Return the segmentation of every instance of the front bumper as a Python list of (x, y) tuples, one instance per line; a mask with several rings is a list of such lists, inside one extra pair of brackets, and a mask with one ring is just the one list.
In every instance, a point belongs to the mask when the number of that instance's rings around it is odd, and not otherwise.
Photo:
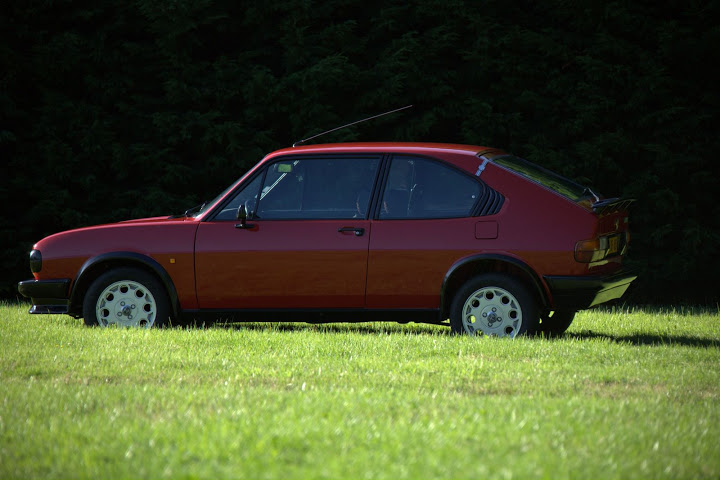
[(621, 298), (631, 284), (638, 276), (633, 272), (628, 270), (622, 270), (611, 275), (597, 276), (544, 276), (553, 298), (553, 307), (557, 310), (580, 310)]
[(64, 314), (69, 312), (69, 290), (72, 279), (55, 279), (51, 280), (29, 280), (18, 282), (18, 292), (24, 296), (30, 298), (33, 304), (29, 312), (32, 314)]

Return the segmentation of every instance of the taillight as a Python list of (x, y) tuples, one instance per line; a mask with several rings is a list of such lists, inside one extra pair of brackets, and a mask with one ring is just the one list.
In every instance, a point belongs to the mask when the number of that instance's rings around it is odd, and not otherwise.
[(577, 262), (586, 263), (591, 263), (601, 261), (608, 255), (609, 243), (608, 237), (600, 237), (592, 239), (576, 242), (574, 255)]
[(620, 255), (624, 254), (626, 246), (629, 242), (629, 234), (625, 232), (609, 235), (597, 237), (593, 239), (583, 240), (576, 243), (574, 252), (575, 260), (582, 263), (592, 263), (601, 261), (608, 257)]

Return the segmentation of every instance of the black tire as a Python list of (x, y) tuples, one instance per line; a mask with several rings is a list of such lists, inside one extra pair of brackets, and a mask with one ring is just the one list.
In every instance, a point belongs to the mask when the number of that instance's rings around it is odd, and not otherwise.
[(142, 328), (161, 327), (169, 324), (171, 311), (167, 293), (161, 282), (153, 275), (145, 271), (131, 267), (120, 267), (108, 271), (98, 277), (90, 286), (83, 300), (83, 311), (84, 323), (89, 326), (103, 326), (116, 325), (124, 327), (138, 327)]
[(513, 337), (535, 332), (539, 321), (539, 308), (536, 299), (524, 284), (516, 278), (506, 275), (494, 273), (485, 273), (477, 276), (466, 282), (458, 291), (454, 297), (450, 311), (451, 328), (454, 333), (458, 334), (506, 336)]
[(558, 310), (560, 311), (549, 312), (545, 315), (541, 316), (537, 331), (538, 334), (542, 334), (548, 337), (553, 337), (560, 336), (568, 329), (572, 322), (577, 311), (567, 310)]

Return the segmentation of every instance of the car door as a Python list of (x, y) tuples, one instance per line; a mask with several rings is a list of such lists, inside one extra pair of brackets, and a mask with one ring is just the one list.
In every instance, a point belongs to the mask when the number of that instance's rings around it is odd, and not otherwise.
[[(269, 164), (254, 177), (239, 187), (236, 195), (208, 221), (199, 225), (196, 242), (196, 284), (199, 307), (205, 309), (255, 309), (364, 308), (370, 226), (367, 210), (380, 163), (380, 156), (334, 156), (315, 155), (283, 157)], [(244, 226), (236, 218), (236, 213), (241, 204), (249, 215)]]
[(475, 231), (478, 218), (472, 216), (485, 185), (470, 175), (435, 159), (397, 155), (392, 158), (381, 201), (376, 208), (372, 225), (368, 271), (366, 307), (374, 309), (438, 309), (440, 290), (445, 275), (455, 261), (478, 251), (484, 244), (476, 238)]

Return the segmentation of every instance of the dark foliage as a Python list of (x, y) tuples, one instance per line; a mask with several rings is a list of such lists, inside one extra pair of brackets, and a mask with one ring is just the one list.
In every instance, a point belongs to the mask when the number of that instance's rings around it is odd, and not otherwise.
[(414, 109), (327, 135), (321, 141), (406, 140), (470, 143), (501, 147), (588, 184), (609, 196), (633, 196), (631, 262), (642, 274), (629, 297), (630, 301), (707, 303), (718, 300), (717, 288), (705, 279), (720, 269), (720, 207), (715, 199), (720, 101), (717, 53), (720, 49), (720, 5), (716, 2), (612, 2), (551, 0), (546, 2), (464, 1), (287, 0), (267, 2), (188, 0), (161, 2), (107, 0), (103, 2), (6, 1), (0, 21), (0, 152), (6, 165), (0, 192), (3, 203), (0, 296), (15, 298), (17, 281), (29, 278), (27, 255), (34, 241), (60, 230), (136, 217), (177, 213), (214, 196), (268, 152), (329, 128), (410, 103)]

